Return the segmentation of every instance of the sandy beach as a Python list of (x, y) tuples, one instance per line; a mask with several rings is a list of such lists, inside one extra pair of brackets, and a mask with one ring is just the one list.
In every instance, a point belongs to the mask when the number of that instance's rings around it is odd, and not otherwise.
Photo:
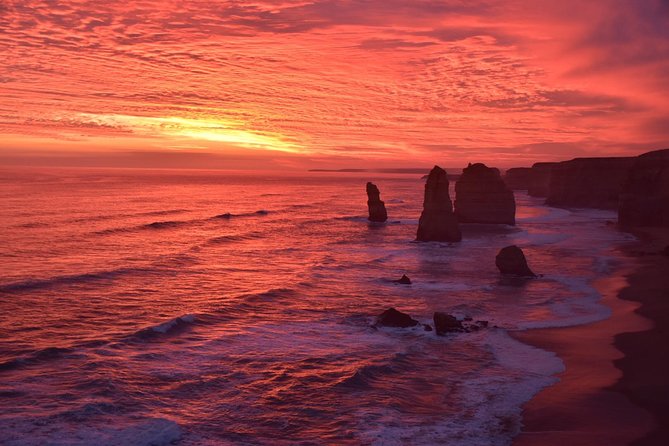
[(669, 242), (669, 230), (647, 230), (634, 233), (640, 240), (623, 248), (632, 260), (632, 265), (597, 283), (597, 287), (603, 297), (602, 302), (611, 308), (613, 314), (608, 319), (583, 326), (518, 332), (513, 335), (523, 342), (554, 352), (564, 361), (566, 369), (559, 377), (561, 382), (542, 391), (524, 407), (524, 428), (513, 444), (519, 446), (541, 445), (546, 446), (568, 443), (572, 445), (621, 445), (656, 446), (669, 444), (669, 399), (666, 378), (669, 374), (669, 353), (666, 349), (669, 331), (669, 257), (660, 253)]

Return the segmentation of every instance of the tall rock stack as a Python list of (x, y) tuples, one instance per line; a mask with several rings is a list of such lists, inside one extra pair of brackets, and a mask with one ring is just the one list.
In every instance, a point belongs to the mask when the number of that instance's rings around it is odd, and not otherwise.
[(431, 171), (426, 181), (425, 189), (423, 210), (420, 217), (417, 238), (418, 241), (432, 241), (453, 242), (460, 241), (462, 238), (457, 219), (453, 211), (452, 204), (449, 193), (449, 184), (446, 171), (436, 165)]
[(645, 226), (669, 227), (669, 149), (647, 152), (637, 157), (623, 186), (619, 201), (618, 216), (619, 224), (627, 228)]
[(366, 191), (368, 198), (368, 202), (367, 200), (369, 215), (368, 220), (374, 222), (385, 222), (387, 219), (387, 213), (384, 202), (380, 200), (380, 192), (377, 186), (370, 182), (368, 182), (366, 186)]
[(602, 157), (600, 158), (578, 158), (568, 161), (561, 162), (553, 166), (551, 172), (549, 191), (546, 204), (553, 206), (564, 206), (609, 209), (617, 209), (620, 195), (625, 181), (636, 158), (628, 157)]
[(558, 163), (546, 162), (542, 162), (533, 164), (531, 174), (530, 182), (528, 186), (528, 195), (535, 197), (547, 197), (548, 195), (551, 175), (552, 167)]
[(460, 223), (479, 223), (515, 225), (515, 201), (513, 193), (506, 185), (497, 169), (488, 167), (481, 163), (475, 163), (465, 168), (460, 178), (455, 185), (456, 198), (455, 203), (455, 214)]

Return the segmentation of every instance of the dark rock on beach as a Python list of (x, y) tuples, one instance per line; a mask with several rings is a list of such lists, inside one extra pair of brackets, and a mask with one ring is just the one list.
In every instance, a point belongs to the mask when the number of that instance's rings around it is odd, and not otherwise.
[(460, 223), (479, 223), (515, 225), (515, 201), (513, 193), (506, 185), (502, 179), (498, 169), (488, 167), (481, 163), (471, 164), (466, 168), (455, 186), (456, 197), (455, 204), (455, 215)]
[(528, 266), (524, 253), (520, 248), (514, 245), (510, 245), (500, 250), (496, 257), (495, 262), (497, 267), (502, 274), (509, 275), (513, 275), (523, 277), (537, 277)]
[(623, 228), (642, 227), (646, 226), (669, 227), (669, 149), (647, 152), (636, 158), (623, 185), (618, 208), (618, 221)]
[(425, 187), (423, 210), (420, 217), (417, 238), (418, 241), (431, 241), (454, 242), (460, 241), (462, 237), (456, 216), (454, 215), (452, 204), (449, 193), (449, 184), (446, 171), (436, 165), (430, 173), (426, 182)]
[(378, 316), (376, 321), (375, 326), (396, 327), (403, 328), (411, 327), (415, 326), (419, 324), (419, 322), (415, 320), (408, 315), (399, 311), (394, 308), (390, 308), (386, 310)]
[(460, 321), (459, 321), (453, 316), (449, 314), (441, 312), (435, 312), (433, 316), (434, 323), (437, 336), (438, 335), (443, 335), (447, 333), (458, 332), (463, 332), (466, 330)]
[(405, 275), (404, 275), (399, 279), (395, 281), (395, 282), (399, 284), (407, 284), (407, 285), (412, 283), (409, 277)]
[(370, 182), (368, 182), (366, 186), (366, 190), (368, 198), (368, 207), (369, 215), (368, 220), (375, 222), (385, 222), (387, 219), (387, 213), (384, 202), (380, 200), (380, 192), (377, 186)]
[(546, 204), (553, 206), (563, 206), (608, 209), (617, 209), (620, 195), (631, 168), (636, 158), (632, 157), (603, 157), (599, 158), (577, 158), (572, 160), (561, 162), (553, 166), (551, 170), (549, 189)]

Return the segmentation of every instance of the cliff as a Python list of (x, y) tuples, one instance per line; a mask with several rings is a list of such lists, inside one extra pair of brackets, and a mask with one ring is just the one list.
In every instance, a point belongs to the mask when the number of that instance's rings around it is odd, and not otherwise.
[(604, 157), (600, 158), (577, 158), (569, 161), (561, 162), (553, 166), (551, 170), (549, 189), (546, 204), (554, 206), (565, 206), (607, 209), (617, 209), (619, 197), (624, 183), (635, 158), (631, 157)]
[(504, 181), (509, 188), (513, 190), (528, 190), (529, 188), (532, 176), (532, 168), (526, 167), (521, 167), (517, 168), (511, 168), (506, 171), (504, 177)]
[(618, 220), (621, 226), (626, 227), (653, 226), (669, 227), (669, 149), (647, 152), (636, 158), (623, 184), (618, 210)]
[(475, 163), (465, 168), (462, 175), (455, 185), (456, 198), (455, 205), (455, 214), (460, 223), (482, 223), (515, 225), (515, 202), (513, 193), (506, 185), (497, 169), (488, 167), (480, 163)]
[(540, 163), (535, 163), (531, 168), (530, 181), (528, 187), (528, 195), (535, 197), (547, 197), (549, 189), (551, 171), (553, 166), (557, 164), (552, 162), (542, 162)]

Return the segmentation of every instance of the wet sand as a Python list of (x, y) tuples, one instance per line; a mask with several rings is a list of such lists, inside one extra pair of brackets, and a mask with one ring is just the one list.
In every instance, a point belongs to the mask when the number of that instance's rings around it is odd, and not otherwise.
[(615, 445), (656, 446), (669, 444), (669, 259), (658, 252), (669, 243), (669, 230), (639, 232), (640, 241), (623, 248), (634, 260), (635, 265), (598, 282), (596, 286), (604, 298), (602, 302), (611, 308), (613, 314), (606, 320), (582, 326), (552, 329), (531, 330), (512, 334), (519, 340), (556, 353), (565, 362), (566, 370), (559, 375), (560, 382), (542, 391), (524, 407), (524, 428), (514, 442), (514, 446)]

